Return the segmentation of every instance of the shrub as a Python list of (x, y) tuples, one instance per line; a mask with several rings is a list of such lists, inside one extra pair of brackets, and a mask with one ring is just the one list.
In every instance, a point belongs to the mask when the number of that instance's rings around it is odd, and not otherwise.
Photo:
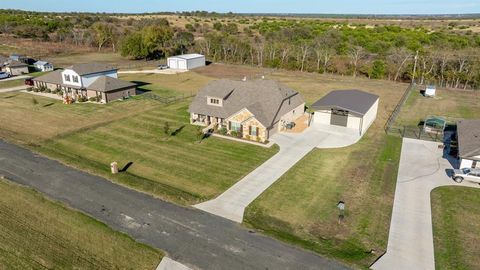
[(257, 136), (256, 139), (257, 142), (261, 142), (261, 140), (260, 136)]
[(219, 133), (222, 135), (226, 135), (228, 131), (227, 130), (224, 126), (223, 128), (221, 128), (219, 129)]
[(245, 138), (246, 140), (250, 140), (251, 138), (251, 136), (250, 135), (246, 135)]
[(236, 131), (231, 131), (230, 135), (231, 133), (231, 136), (236, 137), (238, 137), (239, 133)]
[(26, 89), (27, 92), (31, 92), (32, 90), (32, 88), (30, 87)]
[(39, 89), (37, 88), (33, 88), (33, 92), (39, 92)]
[(97, 97), (90, 97), (88, 100), (92, 102), (99, 102), (99, 98)]
[(51, 93), (52, 91), (48, 88), (44, 91), (47, 93)]
[(82, 96), (78, 97), (77, 101), (83, 103), (81, 102), (86, 102), (88, 100), (85, 96)]

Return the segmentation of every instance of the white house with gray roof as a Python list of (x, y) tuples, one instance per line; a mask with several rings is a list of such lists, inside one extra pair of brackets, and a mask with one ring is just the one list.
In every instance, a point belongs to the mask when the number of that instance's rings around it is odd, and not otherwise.
[(73, 101), (77, 100), (82, 97), (90, 99), (94, 98), (101, 102), (106, 103), (111, 101), (136, 95), (136, 85), (130, 82), (123, 81), (118, 79), (117, 69), (100, 63), (87, 63), (83, 64), (77, 64), (61, 70), (54, 71), (33, 79), (35, 87), (46, 87), (52, 90), (62, 89), (64, 98), (73, 99)]
[(54, 66), (50, 63), (45, 61), (36, 61), (33, 65), (37, 71), (46, 72), (52, 71), (54, 70)]
[(247, 139), (259, 141), (265, 141), (287, 124), (296, 120), (304, 114), (305, 102), (298, 92), (286, 86), (270, 80), (242, 81), (238, 81), (222, 79), (210, 83), (202, 89), (199, 92), (190, 105), (189, 110), (191, 117), (191, 123), (204, 126), (217, 126), (217, 128), (225, 128), (228, 133)]
[(358, 90), (336, 90), (331, 92), (311, 105), (311, 109), (314, 110), (313, 125), (332, 125), (339, 126), (355, 130), (361, 135), (365, 133), (376, 118), (379, 101), (379, 96), (366, 92)]

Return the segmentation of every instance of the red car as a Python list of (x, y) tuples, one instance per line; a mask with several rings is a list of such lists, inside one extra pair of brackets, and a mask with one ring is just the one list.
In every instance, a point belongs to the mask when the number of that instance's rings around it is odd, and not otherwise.
[(32, 79), (26, 79), (25, 81), (25, 85), (32, 86), (34, 86), (34, 83)]

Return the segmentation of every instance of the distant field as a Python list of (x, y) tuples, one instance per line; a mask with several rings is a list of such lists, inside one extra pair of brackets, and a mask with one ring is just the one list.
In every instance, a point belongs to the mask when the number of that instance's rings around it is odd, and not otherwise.
[(0, 269), (121, 269), (143, 269), (148, 270), (155, 269), (163, 257), (162, 252), (137, 242), (124, 234), (114, 231), (105, 225), (85, 215), (67, 208), (60, 204), (47, 199), (37, 192), (0, 179)]
[(442, 187), (433, 190), (431, 195), (433, 227), (436, 269), (440, 270), (469, 269), (480, 269), (480, 259), (478, 255), (480, 248), (479, 236), (480, 226), (480, 189), (460, 187)]
[(480, 111), (480, 93), (472, 91), (450, 90), (441, 90), (437, 90), (437, 96), (433, 98), (427, 98), (423, 96), (417, 91), (412, 92), (404, 107), (402, 109), (397, 121), (397, 125), (411, 125), (416, 126), (427, 117), (432, 115), (446, 118), (449, 122), (454, 122), (460, 119), (478, 118)]

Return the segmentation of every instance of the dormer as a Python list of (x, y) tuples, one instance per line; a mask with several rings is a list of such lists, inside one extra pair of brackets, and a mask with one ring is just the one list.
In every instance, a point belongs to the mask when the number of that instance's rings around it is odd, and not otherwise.
[(213, 97), (207, 96), (207, 104), (213, 106), (223, 107), (223, 98)]

